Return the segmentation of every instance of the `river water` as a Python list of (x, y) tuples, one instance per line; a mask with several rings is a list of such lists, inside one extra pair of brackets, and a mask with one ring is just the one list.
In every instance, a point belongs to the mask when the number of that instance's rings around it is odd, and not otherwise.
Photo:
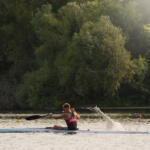
[[(77, 134), (71, 135), (60, 133), (4, 133), (0, 133), (0, 150), (150, 150), (150, 134), (146, 135), (137, 135), (109, 134)], [(78, 126), (80, 129), (101, 130), (115, 130), (138, 131), (150, 131), (150, 119), (146, 119), (132, 118), (124, 117), (126, 118), (120, 117), (112, 120), (116, 123), (110, 128), (108, 128), (108, 122), (100, 118), (96, 118), (86, 117), (79, 120)], [(40, 119), (32, 121), (27, 121), (24, 119), (8, 118), (9, 114), (5, 117), (2, 113), (1, 116), (3, 115), (0, 120), (0, 128), (41, 128), (56, 125), (60, 125), (65, 126), (64, 120), (44, 119)]]

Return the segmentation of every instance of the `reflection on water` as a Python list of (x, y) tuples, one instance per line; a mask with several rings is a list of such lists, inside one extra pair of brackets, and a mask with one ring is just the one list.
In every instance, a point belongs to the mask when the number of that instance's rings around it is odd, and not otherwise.
[[(0, 133), (0, 150), (61, 150), (117, 150), (150, 150), (150, 135), (115, 135), (111, 134), (106, 135), (102, 134), (81, 134), (69, 135), (65, 135), (61, 133), (58, 134), (50, 133)], [(41, 128), (56, 125), (60, 125), (65, 126), (65, 122), (63, 120), (45, 119), (39, 119), (31, 121), (27, 121), (20, 118), (18, 122), (18, 117), (11, 119), (12, 118), (6, 119), (4, 117), (0, 119), (0, 128), (28, 128), (26, 127), (35, 128)], [(112, 121), (120, 123), (125, 130), (130, 131), (150, 131), (150, 119), (134, 119), (126, 117), (124, 118), (118, 117)], [(94, 118), (90, 118), (91, 114), (85, 114), (87, 115), (86, 119), (81, 119), (78, 124), (80, 129), (101, 130), (108, 130), (107, 125), (107, 121), (106, 121), (100, 117)], [(115, 130), (120, 130), (120, 127), (116, 128)], [(111, 114), (108, 115), (111, 116)]]

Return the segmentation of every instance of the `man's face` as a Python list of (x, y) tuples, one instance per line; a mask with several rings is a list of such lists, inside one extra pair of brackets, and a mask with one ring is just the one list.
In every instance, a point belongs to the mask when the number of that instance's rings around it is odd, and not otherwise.
[(63, 110), (64, 112), (68, 112), (69, 108), (68, 107), (64, 107)]

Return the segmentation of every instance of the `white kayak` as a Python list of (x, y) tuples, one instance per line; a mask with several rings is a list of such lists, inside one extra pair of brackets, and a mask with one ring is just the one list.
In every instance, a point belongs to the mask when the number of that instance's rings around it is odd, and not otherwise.
[(48, 133), (59, 133), (74, 134), (78, 133), (91, 134), (150, 134), (148, 131), (106, 131), (90, 130), (56, 130), (52, 129), (40, 128), (4, 128), (2, 129), (1, 127), (0, 132), (1, 133), (41, 133), (39, 132), (43, 133), (41, 132), (45, 133), (43, 132)]

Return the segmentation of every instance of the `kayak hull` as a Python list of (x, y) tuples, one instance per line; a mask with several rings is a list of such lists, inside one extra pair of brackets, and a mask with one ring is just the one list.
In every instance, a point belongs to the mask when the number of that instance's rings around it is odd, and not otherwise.
[(56, 130), (52, 129), (40, 128), (2, 128), (4, 129), (0, 129), (0, 133), (43, 133), (41, 132), (46, 133), (66, 133), (70, 134), (69, 133), (73, 134), (74, 132), (74, 134), (78, 133), (93, 134), (149, 134), (149, 132), (145, 131), (102, 131), (86, 130)]

